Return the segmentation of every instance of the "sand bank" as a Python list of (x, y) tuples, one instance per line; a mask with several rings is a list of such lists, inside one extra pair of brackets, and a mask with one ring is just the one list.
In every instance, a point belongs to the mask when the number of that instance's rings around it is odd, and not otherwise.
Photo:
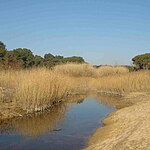
[(148, 93), (130, 93), (132, 94), (125, 95), (122, 99), (123, 102), (130, 103), (130, 106), (119, 109), (116, 111), (107, 116), (108, 117), (103, 120), (103, 122), (105, 126), (98, 129), (95, 132), (90, 138), (86, 150), (150, 150), (150, 94)]

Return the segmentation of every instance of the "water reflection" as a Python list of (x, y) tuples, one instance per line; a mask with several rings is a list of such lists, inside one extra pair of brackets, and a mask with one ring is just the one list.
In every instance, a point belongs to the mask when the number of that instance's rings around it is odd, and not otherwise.
[(78, 150), (84, 148), (86, 144), (88, 138), (94, 131), (97, 128), (103, 124), (100, 122), (106, 115), (114, 110), (114, 105), (113, 100), (116, 100), (116, 96), (111, 98), (106, 96), (99, 95), (95, 97), (89, 96), (85, 100), (86, 95), (77, 96), (67, 100), (69, 103), (65, 102), (55, 106), (48, 111), (41, 113), (36, 113), (33, 115), (29, 115), (22, 118), (14, 119), (10, 121), (0, 125), (1, 136), (0, 137), (0, 149), (8, 150), (14, 146), (14, 149), (23, 149), (21, 150), (29, 149), (38, 150), (45, 149), (49, 148), (55, 150), (63, 149), (68, 150), (72, 149), (73, 150)]
[(11, 134), (14, 130), (13, 122), (11, 121), (4, 121), (6, 122), (2, 122), (0, 125), (0, 134)]
[(37, 113), (29, 117), (29, 116), (24, 117), (15, 121), (14, 122), (14, 126), (19, 133), (26, 136), (38, 136), (43, 134), (49, 131), (56, 130), (57, 126), (55, 126), (59, 123), (63, 122), (65, 113), (68, 108), (69, 108), (69, 104), (65, 103), (60, 104), (52, 108), (50, 112), (47, 111), (43, 113)]
[(25, 116), (22, 118), (20, 118), (8, 121), (9, 122), (4, 122), (1, 124), (0, 125), (0, 133), (3, 134), (10, 134), (14, 132), (14, 131), (21, 135), (26, 136), (36, 137), (51, 131), (57, 131), (61, 130), (57, 127), (57, 124), (59, 124), (63, 123), (66, 111), (70, 108), (72, 102), (73, 103), (82, 103), (84, 100), (84, 98), (82, 98), (86, 96), (80, 96), (76, 97), (72, 97), (70, 101), (70, 103), (61, 103), (57, 105), (56, 105), (48, 110), (44, 111), (46, 112), (32, 114), (32, 115)]

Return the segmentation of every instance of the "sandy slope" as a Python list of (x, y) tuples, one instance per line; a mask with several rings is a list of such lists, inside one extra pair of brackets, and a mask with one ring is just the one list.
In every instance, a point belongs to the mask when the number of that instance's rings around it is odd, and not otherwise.
[(115, 112), (110, 114), (107, 118), (102, 121), (107, 125), (103, 127), (96, 130), (96, 131), (91, 137), (89, 141), (89, 146), (85, 149), (88, 150), (150, 150), (150, 94), (138, 93), (133, 93), (126, 96), (124, 97), (123, 101), (130, 102), (134, 103), (131, 106), (120, 109)]

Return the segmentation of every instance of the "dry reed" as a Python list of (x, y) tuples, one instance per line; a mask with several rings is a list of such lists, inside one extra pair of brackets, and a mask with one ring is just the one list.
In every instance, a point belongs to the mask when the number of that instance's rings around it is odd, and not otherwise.
[(77, 64), (73, 63), (75, 64), (67, 64), (59, 65), (54, 68), (54, 72), (58, 74), (62, 74), (75, 77), (95, 77), (97, 76), (96, 69), (92, 66), (88, 64)]
[(57, 74), (62, 74), (70, 76), (79, 77), (95, 77), (93, 78), (100, 77), (109, 75), (120, 74), (125, 74), (129, 72), (129, 69), (125, 67), (121, 66), (102, 66), (98, 68), (94, 68), (94, 67), (88, 64), (62, 64), (64, 65), (59, 65), (54, 68), (54, 72), (59, 73)]
[(39, 69), (24, 70), (16, 71), (1, 71), (0, 74), (0, 86), (3, 87), (12, 88), (16, 91), (14, 95), (13, 100), (16, 104), (16, 106), (28, 112), (41, 110), (51, 106), (54, 103), (58, 102), (62, 99), (73, 93), (80, 85), (80, 84), (77, 79), (77, 81), (76, 81), (70, 77), (69, 77), (62, 75), (57, 74), (50, 70), (43, 68)]
[(97, 69), (98, 76), (102, 77), (103, 76), (113, 75), (118, 74), (124, 74), (129, 73), (129, 69), (127, 67), (121, 66), (102, 66), (98, 68)]
[(130, 92), (150, 92), (150, 71), (140, 71), (136, 72), (133, 72), (125, 74), (118, 75), (118, 74), (102, 77), (97, 79), (93, 79), (93, 84), (91, 85), (95, 86), (96, 89), (101, 92), (112, 93), (120, 94)]
[(64, 65), (60, 65), (56, 66), (53, 70), (49, 70), (45, 68), (40, 68), (28, 70), (16, 70), (18, 71), (10, 70), (0, 71), (0, 87), (6, 87), (4, 88), (14, 89), (15, 93), (12, 99), (16, 106), (28, 112), (36, 111), (45, 109), (45, 108), (49, 107), (54, 103), (58, 102), (62, 99), (66, 98), (68, 95), (75, 94), (81, 94), (86, 93), (89, 91), (96, 90), (102, 92), (111, 93), (115, 93), (138, 92), (150, 92), (150, 71), (145, 71), (133, 72), (129, 73), (125, 67), (113, 67), (107, 66), (101, 67), (97, 69), (87, 64), (66, 64)]

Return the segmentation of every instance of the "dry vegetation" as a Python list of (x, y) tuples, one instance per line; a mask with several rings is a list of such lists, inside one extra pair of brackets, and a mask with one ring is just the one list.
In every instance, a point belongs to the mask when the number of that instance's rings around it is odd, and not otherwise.
[(58, 65), (54, 68), (54, 72), (59, 73), (57, 74), (61, 74), (77, 77), (94, 77), (94, 78), (106, 76), (110, 75), (119, 74), (125, 74), (129, 72), (128, 68), (120, 66), (102, 66), (98, 68), (94, 68), (94, 67), (88, 64), (66, 64), (62, 65)]
[[(133, 72), (129, 73), (128, 69), (125, 67), (121, 67), (103, 66), (99, 68), (95, 68), (87, 64), (67, 64), (65, 65), (60, 65), (56, 66), (53, 70), (49, 70), (45, 68), (39, 68), (28, 70), (21, 70), (17, 71), (11, 70), (0, 71), (0, 87), (8, 89), (13, 91), (11, 98), (16, 107), (18, 107), (27, 112), (42, 110), (50, 106), (54, 103), (56, 103), (65, 98), (69, 95), (86, 93), (88, 91), (95, 90), (101, 92), (117, 93), (121, 94), (125, 92), (135, 92), (139, 91), (150, 92), (150, 71), (145, 71)], [(0, 89), (0, 95), (2, 101), (4, 96), (4, 94)]]
[(39, 69), (26, 70), (14, 71), (1, 71), (0, 74), (0, 87), (4, 87), (8, 89), (12, 89), (15, 91), (12, 98), (12, 101), (15, 102), (16, 106), (28, 112), (40, 110), (44, 109), (51, 106), (52, 104), (57, 102), (71, 94), (76, 92), (76, 89), (81, 90), (80, 86), (84, 81), (79, 78), (75, 80), (71, 77), (66, 76), (54, 73), (53, 71), (43, 68)]
[(102, 76), (100, 77), (111, 75), (120, 74), (124, 74), (129, 73), (129, 69), (125, 67), (121, 66), (102, 66), (97, 69), (98, 76)]
[(86, 64), (65, 64), (63, 65), (58, 65), (54, 68), (54, 72), (58, 74), (61, 74), (69, 76), (78, 77), (96, 77), (97, 75), (96, 69), (90, 65)]
[(121, 74), (123, 75), (117, 74), (108, 76), (96, 79), (93, 80), (93, 86), (95, 86), (98, 91), (101, 92), (121, 94), (129, 92), (150, 92), (150, 71), (139, 71), (137, 72), (133, 72), (125, 74)]

